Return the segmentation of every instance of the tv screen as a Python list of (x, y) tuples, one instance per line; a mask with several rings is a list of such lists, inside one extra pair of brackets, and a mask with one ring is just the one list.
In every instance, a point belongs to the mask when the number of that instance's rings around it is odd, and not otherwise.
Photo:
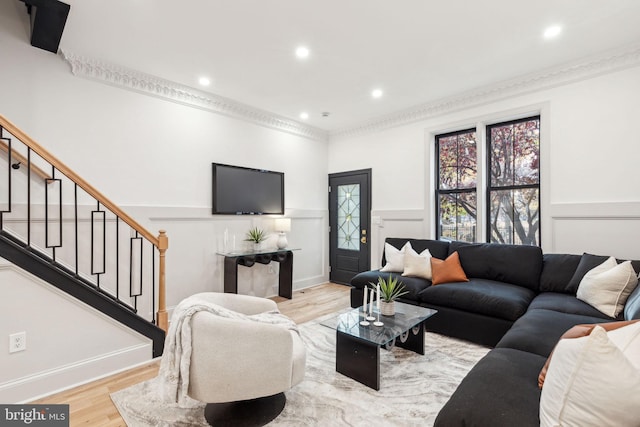
[(213, 205), (212, 214), (238, 215), (243, 214), (284, 214), (284, 173), (213, 163)]

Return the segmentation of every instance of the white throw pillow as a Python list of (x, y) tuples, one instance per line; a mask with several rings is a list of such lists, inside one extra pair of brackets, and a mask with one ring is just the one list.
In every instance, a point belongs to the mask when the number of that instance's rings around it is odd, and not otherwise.
[(540, 426), (578, 426), (582, 427), (614, 425), (620, 427), (637, 426), (640, 419), (640, 373), (617, 346), (608, 339), (607, 332), (601, 327), (597, 325), (589, 336), (578, 338), (561, 340), (555, 348), (546, 377), (540, 400)]
[(411, 247), (410, 243), (408, 242), (399, 250), (389, 243), (385, 243), (385, 256), (386, 262), (385, 266), (380, 269), (381, 272), (395, 272), (402, 273), (404, 270), (404, 258), (405, 252), (407, 247)]
[(639, 321), (630, 325), (611, 331), (607, 332), (609, 340), (617, 346), (637, 370), (640, 371), (640, 321)]
[(638, 284), (638, 279), (630, 261), (625, 261), (618, 265), (615, 257), (609, 257), (605, 262), (594, 268), (585, 274), (580, 283), (576, 294), (577, 298), (589, 304), (610, 317), (617, 317), (623, 310), (628, 297)]
[(419, 254), (410, 246), (405, 250), (404, 263), (404, 271), (402, 276), (411, 276), (418, 277), (430, 280), (432, 279), (431, 260), (430, 250), (426, 249)]

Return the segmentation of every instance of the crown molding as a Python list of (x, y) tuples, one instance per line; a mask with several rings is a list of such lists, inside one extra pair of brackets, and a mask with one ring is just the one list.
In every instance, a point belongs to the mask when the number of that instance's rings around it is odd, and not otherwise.
[(425, 103), (411, 108), (376, 118), (355, 126), (329, 132), (330, 140), (381, 131), (386, 129), (429, 119), (438, 116), (470, 108), (484, 105), (505, 99), (588, 79), (601, 75), (633, 67), (640, 66), (640, 43), (568, 63), (539, 72), (529, 74), (495, 84), (486, 86), (432, 102)]
[(311, 139), (324, 141), (328, 141), (328, 132), (324, 130), (303, 124), (285, 117), (238, 102), (209, 92), (203, 91), (139, 71), (127, 68), (105, 61), (74, 53), (62, 48), (60, 52), (62, 57), (71, 67), (72, 73), (76, 76), (100, 81), (104, 83), (125, 89), (161, 98), (173, 102), (248, 121), (258, 125)]
[(61, 49), (61, 56), (70, 64), (72, 73), (76, 76), (95, 80), (125, 89), (161, 98), (173, 102), (233, 117), (276, 130), (311, 139), (325, 141), (376, 132), (395, 127), (405, 125), (462, 110), (492, 103), (505, 99), (584, 80), (609, 73), (640, 65), (640, 43), (632, 45), (554, 67), (469, 91), (376, 118), (358, 125), (328, 132), (209, 92), (203, 91), (145, 73)]

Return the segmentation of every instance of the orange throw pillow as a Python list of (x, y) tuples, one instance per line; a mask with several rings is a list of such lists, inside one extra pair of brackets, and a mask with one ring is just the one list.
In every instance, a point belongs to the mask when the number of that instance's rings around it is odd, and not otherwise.
[(446, 260), (442, 260), (432, 257), (431, 259), (432, 277), (433, 275), (432, 284), (434, 285), (451, 282), (465, 282), (469, 281), (462, 267), (459, 258), (457, 251), (447, 257)]

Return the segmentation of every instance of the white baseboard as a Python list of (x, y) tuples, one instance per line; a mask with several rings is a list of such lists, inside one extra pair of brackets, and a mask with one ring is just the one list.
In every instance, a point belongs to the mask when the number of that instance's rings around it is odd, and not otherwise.
[(152, 343), (146, 343), (125, 348), (120, 350), (45, 371), (40, 372), (14, 380), (0, 384), (0, 402), (15, 404), (25, 403), (105, 377), (150, 361), (152, 360)]

